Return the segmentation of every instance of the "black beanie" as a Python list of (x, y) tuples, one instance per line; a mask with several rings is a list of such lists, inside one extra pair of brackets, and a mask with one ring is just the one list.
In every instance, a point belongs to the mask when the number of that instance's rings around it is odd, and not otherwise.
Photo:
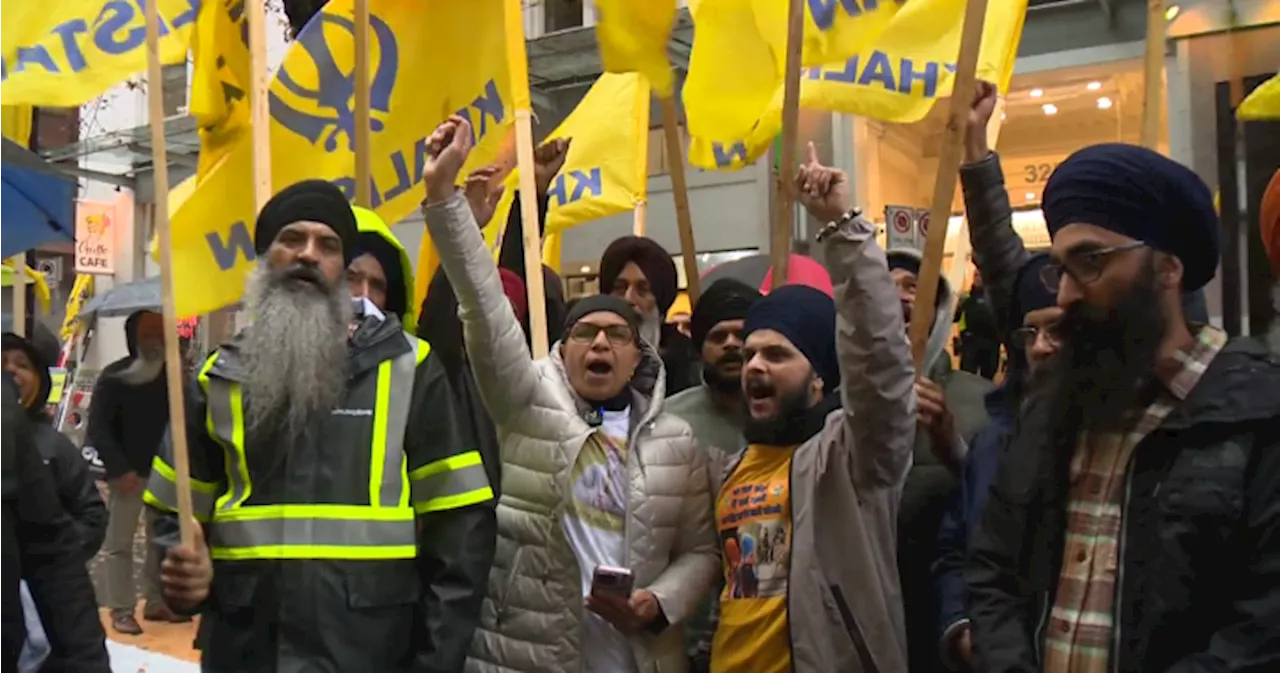
[(387, 280), (386, 297), (386, 311), (402, 318), (407, 307), (407, 300), (405, 296), (405, 284), (401, 261), (400, 252), (379, 234), (370, 232), (358, 232), (358, 244), (352, 255), (353, 259), (363, 254), (369, 254), (379, 263)]
[(358, 246), (358, 230), (354, 213), (342, 191), (330, 182), (324, 180), (312, 179), (295, 183), (276, 194), (264, 205), (258, 216), (254, 234), (254, 244), (256, 255), (264, 254), (281, 230), (288, 225), (302, 221), (312, 221), (328, 225), (342, 239), (344, 263), (350, 263)]
[(1011, 300), (1009, 317), (1011, 330), (1022, 327), (1026, 315), (1033, 311), (1056, 305), (1056, 291), (1049, 290), (1040, 278), (1040, 272), (1050, 261), (1048, 253), (1036, 253), (1016, 273)]
[(611, 312), (623, 318), (630, 327), (638, 340), (639, 332), (640, 318), (632, 306), (624, 300), (607, 294), (598, 294), (578, 300), (569, 311), (564, 322), (563, 331), (566, 336), (572, 327), (584, 317), (590, 314), (600, 312)]
[(659, 314), (664, 316), (674, 302), (678, 291), (678, 277), (676, 267), (671, 255), (660, 245), (651, 239), (634, 236), (623, 236), (613, 241), (603, 253), (599, 271), (599, 288), (602, 293), (610, 293), (615, 282), (628, 262), (634, 262), (644, 274), (655, 297)]
[(755, 288), (734, 278), (723, 278), (711, 284), (702, 294), (692, 313), (690, 322), (691, 336), (696, 348), (700, 351), (708, 334), (718, 323), (729, 320), (744, 320), (751, 306), (761, 298), (762, 294)]
[(835, 345), (835, 333), (836, 311), (833, 299), (822, 291), (803, 285), (786, 285), (773, 291), (755, 303), (748, 312), (745, 323), (745, 335), (761, 329), (771, 329), (785, 336), (809, 361), (816, 374), (822, 378), (825, 392), (830, 393), (840, 385), (840, 374)]

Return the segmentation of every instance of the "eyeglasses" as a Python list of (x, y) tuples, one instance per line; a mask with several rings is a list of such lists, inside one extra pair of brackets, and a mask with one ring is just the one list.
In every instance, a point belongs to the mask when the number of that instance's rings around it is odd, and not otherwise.
[(627, 325), (616, 324), (603, 326), (583, 322), (572, 325), (568, 336), (570, 340), (581, 343), (593, 343), (600, 333), (604, 332), (608, 341), (613, 345), (620, 346), (634, 343), (635, 335), (632, 329)]
[(1081, 285), (1087, 285), (1097, 280), (1105, 268), (1108, 258), (1115, 254), (1147, 246), (1145, 242), (1137, 241), (1128, 244), (1097, 249), (1071, 255), (1062, 263), (1050, 262), (1039, 270), (1039, 278), (1047, 289), (1056, 293), (1064, 273)]
[(1012, 335), (1015, 343), (1020, 345), (1024, 350), (1028, 350), (1034, 345), (1041, 334), (1043, 334), (1047, 342), (1054, 347), (1061, 346), (1062, 339), (1055, 323), (1041, 326), (1025, 326), (1014, 330)]

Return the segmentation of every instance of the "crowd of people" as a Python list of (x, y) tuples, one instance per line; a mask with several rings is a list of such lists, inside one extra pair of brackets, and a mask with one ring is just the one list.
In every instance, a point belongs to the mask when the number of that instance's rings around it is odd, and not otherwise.
[[(600, 261), (600, 294), (565, 303), (560, 278), (544, 268), (549, 355), (533, 360), (519, 213), (513, 214), (496, 261), (481, 235), (493, 216), (492, 167), (461, 176), (474, 138), (466, 119), (451, 117), (428, 139), (423, 216), (441, 261), (419, 306), (409, 257), (384, 223), (323, 180), (302, 181), (276, 194), (259, 213), (253, 240), (259, 261), (246, 286), (248, 326), (205, 358), (186, 389), (194, 544), (181, 544), (177, 484), (163, 371), (164, 334), (157, 314), (140, 312), (126, 323), (130, 356), (104, 371), (94, 395), (88, 436), (104, 461), (111, 492), (105, 508), (75, 448), (41, 416), (57, 340), (4, 334), (5, 670), (110, 671), (86, 560), (104, 547), (111, 629), (137, 634), (131, 543), (144, 509), (150, 547), (143, 622), (200, 619), (195, 644), (209, 673), (332, 671), (886, 673), (1280, 670), (1280, 358), (1259, 339), (1231, 338), (1208, 323), (1201, 291), (1218, 267), (1218, 222), (1209, 188), (1188, 169), (1147, 149), (1115, 143), (1082, 148), (1056, 168), (1043, 193), (1051, 251), (1031, 253), (1015, 231), (999, 158), (985, 143), (996, 90), (981, 82), (970, 110), (960, 177), (979, 282), (962, 306), (971, 335), (954, 370), (950, 354), (955, 290), (941, 279), (923, 359), (917, 367), (907, 335), (923, 259), (913, 250), (880, 248), (875, 227), (853, 204), (847, 175), (821, 163), (811, 145), (793, 190), (822, 229), (816, 239), (834, 290), (787, 284), (768, 292), (731, 278), (709, 284), (680, 328), (665, 321), (679, 293), (673, 257), (653, 240), (628, 235), (611, 243)], [(539, 222), (545, 222), (546, 189), (565, 159), (567, 139), (537, 150)]]

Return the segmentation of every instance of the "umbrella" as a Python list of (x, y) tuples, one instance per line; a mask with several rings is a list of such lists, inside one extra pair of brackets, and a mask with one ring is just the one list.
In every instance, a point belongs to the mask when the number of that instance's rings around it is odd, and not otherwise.
[(76, 318), (80, 320), (92, 320), (98, 317), (125, 316), (141, 310), (157, 312), (161, 311), (162, 301), (160, 277), (149, 277), (142, 280), (120, 285), (94, 297), (85, 304)]
[[(733, 278), (758, 289), (767, 294), (771, 288), (773, 273), (770, 256), (766, 254), (757, 254), (722, 264), (711, 269), (702, 276), (702, 287), (705, 288), (717, 280), (724, 278)], [(791, 253), (788, 265), (788, 284), (798, 284), (810, 286), (823, 292), (829, 296), (833, 296), (833, 285), (828, 272), (821, 264), (809, 257)]]
[(3, 139), (0, 203), (3, 233), (0, 257), (8, 257), (53, 241), (74, 239), (74, 223), (76, 180), (59, 173), (54, 167), (34, 153), (7, 138)]

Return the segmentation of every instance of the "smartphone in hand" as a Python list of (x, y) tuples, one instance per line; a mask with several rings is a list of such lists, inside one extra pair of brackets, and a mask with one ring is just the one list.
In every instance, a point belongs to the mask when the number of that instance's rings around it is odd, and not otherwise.
[(604, 565), (595, 567), (591, 589), (591, 595), (597, 595), (608, 594), (625, 599), (629, 599), (634, 587), (634, 577), (631, 569)]

